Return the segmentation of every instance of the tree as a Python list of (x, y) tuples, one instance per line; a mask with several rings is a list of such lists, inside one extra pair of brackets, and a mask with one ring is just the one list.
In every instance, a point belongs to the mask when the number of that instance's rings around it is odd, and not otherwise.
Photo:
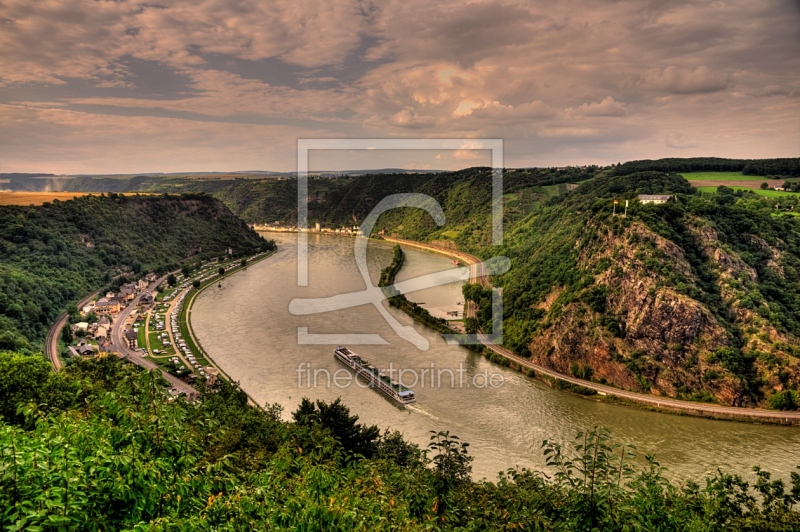
[(328, 430), (335, 439), (339, 441), (344, 449), (350, 452), (370, 458), (376, 451), (376, 441), (380, 435), (380, 431), (376, 425), (368, 426), (357, 423), (359, 417), (355, 415), (351, 417), (349, 409), (343, 404), (339, 398), (329, 404), (319, 400), (315, 403), (304, 397), (301, 404), (293, 414), (294, 421), (300, 425), (311, 426), (318, 425)]
[(481, 285), (467, 283), (462, 286), (462, 293), (464, 297), (465, 301), (473, 301), (477, 302), (480, 298), (481, 293), (482, 289)]
[(194, 280), (192, 284), (192, 286), (196, 289), (200, 287), (201, 283), (199, 280)]
[(181, 271), (184, 277), (188, 277), (191, 272), (191, 268), (187, 265), (185, 265), (181, 267)]
[(64, 343), (68, 344), (72, 342), (73, 340), (73, 336), (71, 328), (69, 324), (65, 324), (65, 325), (62, 330), (61, 334), (61, 338)]
[(219, 275), (222, 276), (225, 274), (225, 269), (224, 267), (220, 267), (218, 270)]
[(248, 259), (245, 258), (241, 259), (240, 264), (242, 267), (246, 266), (247, 262), (247, 260)]
[(766, 190), (770, 187), (769, 186), (767, 182), (762, 182), (759, 189)]
[(62, 373), (54, 374), (49, 363), (40, 356), (31, 356), (8, 352), (0, 352), (0, 375), (4, 375), (0, 382), (0, 419), (8, 423), (19, 424), (24, 423), (24, 417), (19, 411), (19, 406), (33, 404), (41, 410), (49, 410), (53, 408), (63, 408), (73, 403), (77, 397), (77, 388), (76, 383), (67, 381)]
[(466, 318), (464, 322), (465, 326), (465, 331), (469, 334), (477, 334), (479, 326), (478, 320), (474, 317), (471, 316)]
[(177, 279), (175, 275), (170, 273), (167, 279), (167, 282), (170, 287), (174, 287), (177, 283)]
[(798, 403), (797, 392), (793, 390), (785, 390), (776, 392), (769, 397), (769, 407), (775, 410), (796, 410)]
[(469, 456), (467, 448), (469, 444), (465, 442), (461, 442), (457, 436), (451, 435), (449, 431), (442, 431), (438, 432), (431, 430), (431, 441), (428, 446), (428, 452), (436, 452), (432, 460), (436, 477), (435, 489), (437, 496), (435, 506), (439, 515), (443, 515), (453, 503), (451, 493), (455, 487), (469, 482), (472, 469), (471, 464), (473, 457)]

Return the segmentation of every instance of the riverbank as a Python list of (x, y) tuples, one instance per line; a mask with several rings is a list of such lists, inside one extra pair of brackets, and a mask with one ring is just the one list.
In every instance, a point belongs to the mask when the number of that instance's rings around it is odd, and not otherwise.
[[(244, 264), (226, 271), (224, 275), (212, 278), (203, 283), (199, 287), (190, 289), (183, 304), (178, 321), (180, 331), (191, 351), (195, 352), (211, 366), (218, 370), (219, 376), (230, 382), (234, 381), (208, 354), (197, 339), (191, 324), (191, 318), (190, 318), (192, 307), (198, 295), (208, 287), (218, 283), (222, 280), (255, 264), (270, 257), (276, 253), (277, 248), (252, 257)], [(261, 407), (251, 396), (247, 391), (243, 390), (252, 404), (260, 408)]]
[(408, 300), (403, 294), (399, 294), (393, 287), (397, 275), (401, 269), (405, 260), (405, 254), (397, 243), (394, 248), (394, 254), (392, 263), (387, 267), (382, 270), (378, 286), (381, 287), (386, 287), (385, 293), (390, 306), (397, 308), (404, 312), (418, 322), (442, 334), (457, 334), (459, 331), (452, 329), (448, 324), (447, 320), (441, 318), (433, 317), (428, 310), (416, 303)]
[[(767, 424), (715, 421), (698, 416), (666, 415), (641, 406), (621, 408), (614, 399), (564, 393), (540, 378), (532, 379), (508, 367), (492, 363), (488, 357), (447, 344), (437, 332), (388, 309), (402, 325), (411, 325), (431, 344), (424, 352), (402, 339), (371, 304), (309, 315), (296, 315), (288, 310), (292, 300), (327, 297), (364, 290), (365, 283), (350, 240), (319, 237), (309, 242), (309, 287), (296, 286), (297, 239), (295, 234), (275, 235), (279, 250), (273, 257), (223, 282), (224, 289), (207, 289), (192, 305), (191, 325), (207, 353), (261, 405), (280, 405), (287, 421), (303, 397), (330, 402), (340, 398), (364, 424), (398, 430), (421, 447), (428, 445), (431, 430), (449, 430), (471, 444), (475, 478), (496, 478), (497, 471), (516, 466), (542, 471), (547, 466), (538, 449), (544, 438), (568, 446), (576, 430), (588, 431), (595, 426), (607, 427), (618, 441), (633, 444), (639, 456), (656, 455), (672, 480), (697, 480), (716, 473), (717, 468), (747, 476), (755, 463), (763, 466), (777, 478), (787, 479), (797, 464), (800, 433), (795, 427)], [(344, 366), (332, 356), (332, 348), (339, 344), (353, 346), (354, 350), (380, 366), (419, 370), (432, 367), (442, 371), (441, 382), (417, 382), (413, 388), (418, 401), (404, 410), (374, 392), (354, 385), (337, 387), (332, 376)], [(403, 246), (405, 260), (396, 283), (453, 268), (451, 257)], [(431, 287), (406, 296), (440, 317), (462, 300), (460, 283)], [(306, 343), (298, 340), (301, 327), (314, 334), (349, 333), (379, 334), (387, 344), (362, 345), (347, 341), (326, 345)], [(393, 244), (375, 239), (366, 258), (372, 284), (377, 286), (381, 271), (393, 262)], [(503, 375), (504, 385), (498, 389), (472, 385), (477, 375)], [(415, 382), (409, 372), (403, 378), (407, 386)], [(312, 373), (297, 374), (301, 364)], [(458, 372), (464, 372), (463, 385), (459, 385)], [(456, 376), (454, 386), (448, 370)]]
[[(492, 342), (486, 336), (481, 336), (483, 347), (482, 354), (493, 362), (516, 370), (530, 377), (539, 377), (550, 386), (594, 399), (667, 413), (696, 416), (714, 419), (778, 424), (783, 425), (800, 426), (800, 411), (776, 411), (760, 409), (749, 409), (694, 402), (642, 394), (621, 389), (574, 377), (534, 363)], [(487, 288), (492, 286), (482, 268), (478, 266), (482, 261), (478, 257), (459, 251), (393, 237), (384, 237), (384, 241), (410, 246), (427, 251), (441, 254), (461, 260), (471, 266), (470, 283), (479, 284)]]

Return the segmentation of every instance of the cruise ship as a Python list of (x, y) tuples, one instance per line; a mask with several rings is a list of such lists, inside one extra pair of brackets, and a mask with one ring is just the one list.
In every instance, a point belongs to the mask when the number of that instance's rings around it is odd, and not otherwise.
[(416, 402), (414, 392), (391, 378), (386, 372), (375, 367), (367, 361), (347, 348), (339, 346), (334, 351), (334, 356), (354, 370), (357, 374), (370, 382), (371, 386), (391, 398), (402, 404), (408, 404)]

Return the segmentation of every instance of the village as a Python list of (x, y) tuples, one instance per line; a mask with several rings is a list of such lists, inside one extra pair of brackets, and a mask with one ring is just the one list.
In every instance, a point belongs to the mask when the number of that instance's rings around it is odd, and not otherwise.
[[(228, 255), (200, 263), (194, 272), (185, 266), (181, 269), (160, 277), (151, 272), (136, 280), (124, 283), (115, 291), (111, 291), (86, 303), (66, 325), (61, 338), (67, 345), (63, 353), (65, 361), (74, 358), (104, 357), (110, 355), (126, 358), (146, 367), (158, 366), (161, 370), (190, 386), (201, 380), (210, 386), (219, 378), (220, 370), (205, 356), (195, 339), (188, 322), (188, 314), (191, 301), (201, 288), (216, 283), (221, 287), (221, 279), (227, 272), (247, 266), (248, 259), (234, 260)], [(168, 392), (175, 397), (187, 390), (173, 386)], [(249, 258), (254, 260), (264, 253)]]
[(285, 225), (278, 221), (261, 223), (252, 224), (250, 227), (257, 231), (268, 232), (315, 233), (344, 236), (361, 236), (363, 234), (359, 226), (344, 226), (337, 228), (323, 227), (319, 222), (315, 223), (313, 227), (301, 227), (294, 225)]

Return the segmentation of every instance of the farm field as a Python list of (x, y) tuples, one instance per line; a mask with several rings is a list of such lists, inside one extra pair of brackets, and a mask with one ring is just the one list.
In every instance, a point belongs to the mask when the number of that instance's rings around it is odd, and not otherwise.
[[(754, 188), (743, 186), (730, 186), (729, 188), (736, 190), (748, 190), (762, 196), (772, 198), (791, 196), (798, 196), (798, 193), (782, 191), (770, 190), (763, 190), (759, 188)], [(721, 183), (713, 186), (697, 186), (697, 189), (702, 192), (711, 193), (717, 193), (717, 187), (724, 183)]]
[(87, 195), (87, 193), (75, 192), (0, 192), (0, 205), (39, 205), (57, 199), (60, 201), (67, 201), (79, 196)]
[[(696, 188), (726, 186), (734, 188), (760, 189), (761, 184), (765, 182), (764, 180), (696, 180), (689, 183)], [(771, 188), (782, 185), (785, 180), (770, 180), (766, 181)]]
[[(93, 194), (97, 195), (100, 193), (94, 192), (24, 192), (0, 191), (0, 206), (9, 205), (32, 205), (37, 206), (54, 200), (65, 201), (71, 200), (77, 197)], [(137, 194), (146, 195), (149, 193), (124, 193), (124, 195), (135, 195)]]
[(689, 181), (762, 181), (766, 179), (760, 176), (756, 176), (744, 175), (740, 172), (691, 172), (687, 173), (681, 173), (682, 176)]

